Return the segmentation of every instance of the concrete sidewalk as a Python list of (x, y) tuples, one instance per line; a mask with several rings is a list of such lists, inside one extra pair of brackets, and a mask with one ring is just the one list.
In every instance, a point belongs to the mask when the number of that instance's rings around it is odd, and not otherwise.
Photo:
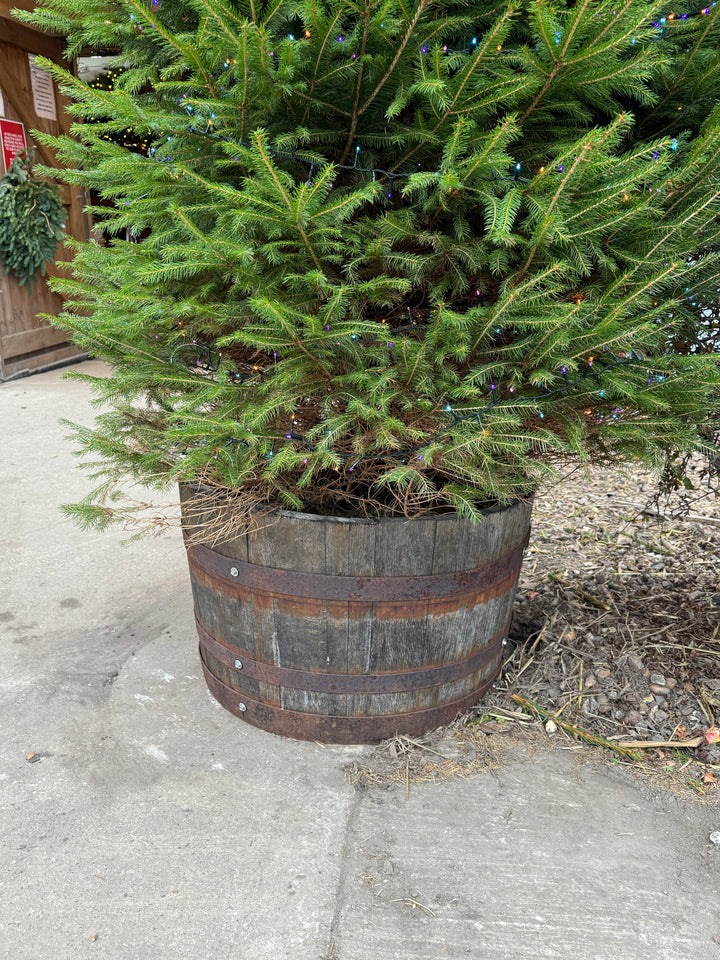
[[(92, 422), (87, 388), (55, 371), (0, 385), (1, 484), (0, 569), (0, 958), (11, 960), (75, 960), (86, 956), (111, 960), (455, 960), (541, 960), (720, 960), (720, 847), (709, 843), (709, 833), (720, 829), (720, 811), (646, 791), (622, 771), (599, 765), (577, 768), (572, 750), (517, 756), (492, 775), (404, 789), (356, 790), (345, 781), (343, 767), (364, 750), (358, 747), (328, 747), (280, 739), (245, 725), (222, 709), (208, 694), (199, 669), (188, 575), (179, 531), (124, 546), (122, 532), (82, 533), (61, 515), (58, 504), (80, 498), (88, 489), (58, 418)], [(74, 369), (101, 372), (95, 362)]]

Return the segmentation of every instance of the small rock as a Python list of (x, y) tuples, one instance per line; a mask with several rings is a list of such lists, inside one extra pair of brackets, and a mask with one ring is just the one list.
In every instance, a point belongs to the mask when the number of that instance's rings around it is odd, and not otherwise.
[(582, 704), (581, 711), (584, 715), (597, 714), (598, 710), (598, 704), (597, 700), (592, 697), (587, 698), (589, 699), (584, 700)]
[(627, 723), (627, 716), (625, 711), (619, 708), (613, 708), (611, 712), (611, 716), (613, 720), (617, 721), (621, 721), (625, 720)]
[(644, 664), (640, 656), (637, 653), (633, 652), (628, 655), (628, 663), (632, 665), (636, 669), (640, 671), (644, 670)]
[(548, 734), (554, 734), (557, 730), (557, 725), (552, 719), (548, 719), (545, 725), (545, 729)]
[(587, 689), (592, 687), (596, 685), (597, 683), (595, 676), (592, 674), (590, 674), (585, 677), (584, 682), (584, 687)]
[(631, 710), (626, 713), (625, 718), (625, 722), (630, 726), (637, 726), (642, 720), (642, 715), (636, 710)]
[(616, 701), (620, 699), (621, 695), (620, 691), (616, 689), (611, 689), (607, 695), (610, 701)]
[(434, 749), (444, 757), (450, 760), (458, 760), (462, 758), (466, 752), (465, 745), (458, 741), (449, 738), (434, 744)]
[(653, 716), (653, 720), (657, 722), (663, 722), (668, 719), (669, 714), (665, 711), (659, 708), (654, 711)]
[(673, 678), (667, 678), (666, 681), (666, 686), (672, 690), (673, 689), (677, 686), (677, 680)]
[(713, 844), (720, 845), (720, 831), (716, 831), (711, 833), (709, 839)]
[(602, 669), (598, 671), (598, 678), (602, 680), (606, 679), (611, 676), (611, 671), (608, 669)]
[(654, 684), (664, 686), (666, 685), (666, 681), (664, 675), (658, 674), (659, 673), (654, 673), (650, 675), (650, 680), (651, 684)]
[(668, 686), (654, 683), (650, 685), (651, 692), (657, 696), (665, 696), (670, 693), (670, 689)]

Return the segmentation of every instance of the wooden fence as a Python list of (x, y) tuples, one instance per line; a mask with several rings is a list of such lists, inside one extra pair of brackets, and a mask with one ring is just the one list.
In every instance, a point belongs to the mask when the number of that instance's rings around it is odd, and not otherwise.
[[(57, 166), (54, 154), (32, 139), (29, 132), (34, 129), (56, 134), (68, 131), (70, 120), (64, 110), (65, 102), (56, 85), (42, 84), (35, 73), (35, 85), (31, 75), (32, 57), (38, 54), (63, 64), (64, 40), (34, 30), (15, 21), (9, 13), (13, 7), (34, 8), (34, 0), (0, 0), (0, 85), (5, 119), (22, 122), (29, 146), (35, 149), (37, 158), (46, 165)], [(69, 342), (69, 334), (39, 319), (38, 313), (58, 314), (62, 308), (62, 300), (51, 292), (43, 279), (33, 284), (32, 292), (25, 286), (20, 286), (12, 274), (5, 276), (4, 266), (0, 272), (0, 380), (8, 379), (78, 357), (81, 352)], [(66, 232), (76, 238), (87, 239), (88, 223), (83, 210), (85, 196), (76, 188), (63, 185), (63, 201), (67, 212)], [(58, 249), (57, 260), (66, 260), (71, 257), (67, 251)], [(52, 264), (48, 269), (48, 276), (56, 275), (57, 268)], [(5, 173), (2, 155), (0, 153), (0, 175)]]

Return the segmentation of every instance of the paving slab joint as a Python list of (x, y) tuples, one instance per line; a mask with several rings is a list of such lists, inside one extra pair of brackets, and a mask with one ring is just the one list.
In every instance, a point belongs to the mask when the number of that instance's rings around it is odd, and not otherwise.
[(352, 861), (351, 850), (355, 824), (362, 800), (362, 792), (354, 788), (354, 798), (348, 811), (343, 838), (338, 877), (335, 893), (335, 902), (328, 941), (327, 951), (320, 960), (341, 960), (341, 924), (344, 910), (348, 897), (348, 889), (351, 878)]

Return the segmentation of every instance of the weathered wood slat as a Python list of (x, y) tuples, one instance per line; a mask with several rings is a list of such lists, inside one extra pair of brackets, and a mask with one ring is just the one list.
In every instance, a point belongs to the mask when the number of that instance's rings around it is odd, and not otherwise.
[(0, 355), (9, 360), (18, 356), (47, 348), (59, 344), (68, 342), (70, 335), (67, 331), (55, 327), (43, 326), (34, 329), (13, 333), (0, 337)]
[(13, 1), (9, 4), (0, 2), (0, 38), (3, 43), (19, 47), (25, 50), (31, 50), (35, 53), (52, 59), (61, 56), (65, 45), (63, 40), (53, 36), (35, 30), (19, 22), (11, 17), (10, 10), (16, 7), (32, 10), (36, 5), (34, 1), (28, 6)]
[(325, 574), (325, 543), (323, 525), (320, 518), (280, 511), (278, 515), (267, 519), (264, 527), (248, 538), (248, 556), (249, 562), (257, 565), (290, 570), (302, 570), (308, 573)]
[[(424, 722), (433, 726), (451, 719), (459, 703), (465, 703), (491, 682), (501, 664), (501, 643), (508, 628), (523, 548), (528, 536), (531, 504), (518, 502), (507, 508), (490, 510), (478, 525), (453, 517), (368, 521), (322, 517), (279, 511), (259, 526), (210, 549), (192, 540), (202, 528), (197, 511), (191, 512), (192, 491), (186, 487), (181, 495), (201, 651), (210, 689), (229, 709), (260, 727), (300, 738), (368, 743), (392, 732), (417, 732)], [(233, 668), (233, 648), (252, 660), (251, 676)], [(215, 509), (205, 505), (215, 519), (223, 509), (221, 499)], [(352, 684), (347, 677), (366, 678)]]
[(76, 345), (64, 346), (60, 345), (46, 350), (30, 358), (24, 358), (17, 360), (11, 360), (5, 364), (0, 357), (0, 379), (7, 380), (30, 373), (41, 371), (53, 366), (67, 363), (86, 356)]
[(419, 539), (416, 522), (397, 519), (389, 520), (376, 526), (374, 576), (424, 576), (432, 573), (436, 523), (435, 518), (422, 518), (423, 537)]

